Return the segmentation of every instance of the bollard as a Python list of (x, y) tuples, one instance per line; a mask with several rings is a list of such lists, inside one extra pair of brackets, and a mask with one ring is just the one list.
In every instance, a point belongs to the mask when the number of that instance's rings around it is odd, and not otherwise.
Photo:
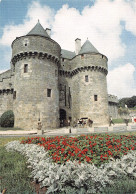
[(71, 133), (71, 128), (69, 128), (69, 133)]

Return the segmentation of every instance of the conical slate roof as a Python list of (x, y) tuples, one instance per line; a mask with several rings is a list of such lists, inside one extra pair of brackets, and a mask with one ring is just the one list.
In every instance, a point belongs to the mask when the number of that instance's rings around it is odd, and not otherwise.
[(76, 56), (75, 52), (72, 52), (67, 50), (61, 49), (61, 56), (62, 58), (71, 59)]
[(50, 38), (49, 36), (42, 26), (39, 21), (38, 22), (34, 27), (27, 35), (38, 35)]
[(89, 40), (86, 40), (86, 41), (81, 48), (80, 52), (79, 53), (79, 54), (92, 53), (99, 53), (99, 51), (93, 46)]

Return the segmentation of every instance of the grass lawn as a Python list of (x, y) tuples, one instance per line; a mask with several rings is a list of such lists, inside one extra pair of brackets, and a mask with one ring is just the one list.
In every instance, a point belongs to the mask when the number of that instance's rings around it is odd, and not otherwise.
[[(125, 125), (124, 119), (120, 118), (116, 119), (113, 119), (113, 123), (116, 124), (120, 124), (124, 123)], [(131, 121), (131, 119), (129, 119), (129, 124)]]
[(20, 154), (16, 152), (7, 152), (5, 149), (4, 145), (9, 142), (12, 141), (17, 140), (21, 140), (25, 138), (17, 138), (11, 137), (13, 138), (0, 138), (0, 191), (1, 191), (6, 188), (7, 189), (6, 194), (18, 194), (16, 193), (23, 194), (28, 194), (26, 193), (32, 194), (34, 193), (33, 189), (32, 189), (30, 184), (31, 180), (29, 177), (31, 170), (27, 168), (27, 163), (26, 165), (27, 160)]
[[(27, 163), (26, 165), (27, 160), (20, 154), (16, 152), (8, 152), (5, 150), (4, 145), (11, 141), (18, 140), (23, 141), (21, 140), (27, 139), (23, 137), (19, 138), (15, 137), (12, 137), (8, 138), (0, 138), (0, 171), (1, 171), (0, 175), (2, 179), (0, 179), (0, 191), (4, 189), (4, 188), (8, 188), (6, 194), (10, 193), (13, 194), (17, 193), (22, 194), (30, 194), (35, 193), (32, 188), (30, 182), (32, 181), (29, 177), (31, 170), (27, 168)], [(133, 180), (128, 177), (124, 177), (120, 180), (116, 180), (114, 185), (111, 187), (106, 187), (105, 191), (104, 189), (102, 193), (103, 194), (134, 194), (136, 190), (136, 180)], [(120, 135), (135, 135), (136, 137), (136, 132), (129, 132), (131, 133), (125, 132), (121, 132), (117, 134)], [(73, 193), (71, 194), (75, 194), (77, 193)], [(111, 135), (113, 134), (108, 134)]]

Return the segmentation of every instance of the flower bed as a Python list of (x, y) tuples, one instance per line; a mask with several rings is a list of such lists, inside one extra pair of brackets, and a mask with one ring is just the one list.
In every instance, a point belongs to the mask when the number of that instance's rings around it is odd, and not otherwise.
[(43, 138), (37, 137), (33, 138), (29, 138), (21, 142), (21, 143), (26, 144), (26, 143), (31, 144), (36, 144), (43, 147), (49, 153), (50, 157), (52, 157), (53, 162), (60, 164), (66, 163), (66, 161), (73, 161), (75, 160), (79, 162), (79, 163), (83, 162), (92, 163), (98, 166), (99, 166), (104, 163), (107, 163), (111, 158), (115, 159), (119, 159), (124, 155), (125, 155), (131, 150), (136, 150), (136, 136), (114, 135), (105, 135), (100, 134), (102, 135), (84, 135), (76, 137), (66, 137), (62, 136)]
[[(32, 140), (34, 144), (35, 143), (40, 145), (41, 138), (34, 138), (33, 140), (29, 139), (27, 143), (22, 144), (18, 141), (9, 142), (6, 146), (7, 151), (17, 151), (23, 154), (27, 157), (28, 161), (29, 167), (33, 169), (31, 175), (32, 177), (40, 183), (42, 187), (48, 187), (47, 194), (50, 193), (56, 194), (59, 193), (67, 193), (67, 194), (71, 193), (75, 194), (80, 193), (84, 194), (88, 193), (93, 194), (97, 193), (102, 192), (103, 188), (114, 184), (114, 180), (121, 180), (123, 176), (129, 177), (134, 180), (136, 179), (136, 151), (132, 150), (128, 153), (119, 159), (114, 160), (114, 159), (106, 164), (102, 164), (99, 168), (93, 164), (89, 164), (85, 162), (80, 164), (76, 161), (66, 161), (65, 164), (58, 164), (55, 162), (53, 162), (53, 156), (50, 157), (48, 153), (43, 146), (40, 146), (30, 143)], [(133, 141), (131, 138), (126, 138), (128, 145), (130, 139)], [(80, 136), (81, 140), (86, 137), (87, 136)], [(82, 140), (81, 145), (83, 144)], [(115, 139), (118, 141), (120, 140)]]

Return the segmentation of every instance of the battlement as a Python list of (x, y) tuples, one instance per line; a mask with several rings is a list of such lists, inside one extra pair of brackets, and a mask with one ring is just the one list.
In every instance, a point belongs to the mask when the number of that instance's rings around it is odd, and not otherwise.
[(78, 73), (88, 71), (98, 71), (104, 73), (106, 76), (108, 72), (107, 69), (104, 68), (99, 66), (95, 66), (91, 65), (93, 66), (86, 66), (74, 69), (75, 70), (69, 71), (59, 70), (59, 75), (66, 77), (72, 77)]
[(37, 51), (33, 52), (26, 52), (20, 53), (16, 55), (12, 58), (12, 62), (14, 66), (16, 62), (23, 59), (30, 58), (28, 59), (32, 58), (36, 58), (37, 57), (39, 59), (44, 59), (42, 60), (46, 59), (50, 60), (57, 64), (59, 64), (60, 60), (59, 62), (59, 58), (47, 53), (39, 52), (35, 52)]
[(117, 103), (119, 103), (119, 101), (117, 97), (118, 96), (108, 94), (108, 102)]

